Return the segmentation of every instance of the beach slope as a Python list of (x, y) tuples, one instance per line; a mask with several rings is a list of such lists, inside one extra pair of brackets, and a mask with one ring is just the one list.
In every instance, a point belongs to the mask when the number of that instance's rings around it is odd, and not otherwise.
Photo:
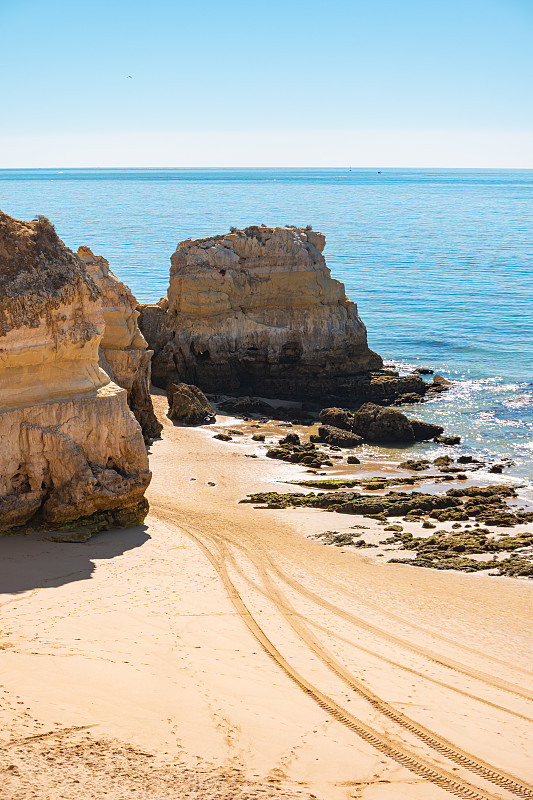
[(163, 427), (163, 438), (152, 445), (150, 511), (144, 526), (95, 536), (85, 543), (56, 542), (51, 534), (1, 538), (1, 608), (0, 767), (5, 798), (119, 799), (317, 797), (323, 800), (437, 800), (449, 797), (504, 798), (533, 796), (529, 762), (533, 736), (530, 647), (531, 582), (378, 564), (376, 559), (324, 545), (303, 535), (361, 521), (315, 509), (270, 511), (237, 502), (249, 493), (278, 488), (302, 468), (252, 456), (251, 442), (239, 436), (230, 444), (212, 439), (214, 430), (176, 427), (165, 416), (166, 398), (156, 394), (153, 402)]

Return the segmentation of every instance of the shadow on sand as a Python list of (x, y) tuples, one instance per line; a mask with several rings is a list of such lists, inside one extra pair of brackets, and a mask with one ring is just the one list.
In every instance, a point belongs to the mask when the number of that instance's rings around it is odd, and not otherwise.
[(151, 538), (146, 532), (148, 526), (143, 525), (128, 529), (108, 531), (93, 535), (86, 543), (59, 543), (46, 541), (42, 534), (0, 537), (0, 594), (15, 594), (37, 588), (57, 587), (70, 582), (89, 579), (94, 571), (95, 561), (114, 558), (121, 555), (127, 551), (141, 546)]

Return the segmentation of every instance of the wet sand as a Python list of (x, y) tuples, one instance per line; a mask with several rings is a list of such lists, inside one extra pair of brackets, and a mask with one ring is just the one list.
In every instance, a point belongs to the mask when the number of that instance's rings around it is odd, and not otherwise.
[(142, 528), (99, 534), (85, 543), (52, 543), (42, 536), (0, 538), (2, 627), (0, 639), (1, 797), (82, 799), (315, 797), (324, 800), (435, 800), (452, 796), (485, 798), (532, 797), (533, 701), (531, 655), (532, 582), (382, 564), (366, 551), (324, 546), (311, 535), (361, 524), (382, 531), (374, 521), (310, 509), (264, 510), (237, 502), (250, 492), (290, 489), (283, 481), (309, 477), (304, 468), (267, 459), (249, 438), (236, 436), (231, 443), (213, 440), (214, 428), (177, 428), (164, 417), (166, 401), (155, 395), (164, 436), (151, 447), (150, 514)]

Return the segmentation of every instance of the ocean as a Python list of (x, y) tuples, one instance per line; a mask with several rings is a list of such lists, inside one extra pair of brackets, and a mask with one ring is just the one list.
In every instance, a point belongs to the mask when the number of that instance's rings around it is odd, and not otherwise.
[[(244, 227), (253, 224), (312, 226), (327, 236), (325, 255), (333, 276), (343, 281), (368, 329), (369, 345), (388, 362), (406, 373), (416, 366), (428, 366), (454, 381), (453, 390), (407, 412), (443, 425), (446, 433), (463, 436), (460, 452), (514, 462), (504, 473), (509, 481), (519, 479), (531, 497), (533, 479), (533, 170), (461, 170), (347, 169), (260, 169), (0, 170), (0, 209), (18, 219), (31, 219), (40, 213), (50, 218), (61, 238), (74, 250), (82, 243), (109, 260), (112, 270), (129, 285), (140, 302), (154, 302), (166, 293), (171, 254), (180, 240), (227, 232), (230, 226)], [(395, 448), (384, 452), (390, 458), (443, 454), (443, 446), (420, 444), (402, 453)], [(369, 454), (378, 457), (377, 449), (368, 448)]]

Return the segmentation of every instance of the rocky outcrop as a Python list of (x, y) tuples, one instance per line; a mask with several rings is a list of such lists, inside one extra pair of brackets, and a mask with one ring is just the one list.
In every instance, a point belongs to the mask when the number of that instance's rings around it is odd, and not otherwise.
[(278, 445), (272, 447), (267, 451), (266, 456), (270, 458), (298, 464), (302, 464), (311, 468), (320, 468), (324, 466), (333, 466), (327, 454), (323, 453), (312, 443), (301, 444), (299, 438), (289, 436), (279, 441)]
[[(400, 376), (397, 371), (386, 369), (374, 372), (354, 377), (340, 387), (344, 389), (340, 394), (349, 397), (352, 406), (362, 402), (371, 401), (381, 405), (389, 405), (395, 403), (409, 403), (421, 401), (426, 393), (428, 386), (419, 375)], [(348, 394), (345, 389), (349, 389)]]
[(169, 405), (168, 417), (174, 421), (193, 426), (200, 425), (211, 424), (216, 422), (216, 412), (207, 399), (201, 390), (194, 386), (183, 383), (178, 384), (170, 384), (167, 388), (167, 397)]
[(427, 440), (441, 434), (443, 430), (440, 426), (408, 418), (405, 414), (395, 409), (383, 407), (369, 403), (361, 407), (354, 415), (352, 430), (369, 442), (392, 442), (407, 443), (422, 440)]
[[(354, 377), (382, 367), (382, 359), (368, 348), (366, 330), (354, 303), (347, 299), (343, 284), (332, 278), (323, 256), (325, 237), (311, 228), (251, 226), (243, 230), (232, 229), (230, 233), (205, 239), (181, 242), (172, 257), (168, 296), (157, 305), (142, 306), (140, 326), (154, 354), (152, 369), (154, 384), (164, 387), (173, 380), (193, 383), (208, 392), (219, 391), (275, 397), (319, 397), (340, 389), (350, 393)], [(413, 385), (423, 380), (412, 376)]]
[(354, 413), (348, 409), (333, 407), (322, 409), (319, 415), (320, 422), (324, 425), (330, 426), (338, 429), (342, 429), (348, 431), (352, 430), (354, 419)]
[(320, 413), (320, 420), (324, 426), (331, 426), (352, 432), (367, 442), (390, 443), (408, 443), (421, 440), (427, 440), (442, 434), (443, 430), (440, 426), (412, 419), (396, 409), (384, 407), (371, 403), (365, 403), (357, 412), (352, 412), (346, 409), (333, 408), (323, 409)]
[(224, 400), (218, 404), (219, 411), (238, 416), (263, 416), (286, 419), (289, 413), (298, 413), (302, 410), (298, 408), (295, 410), (292, 406), (288, 409), (284, 406), (277, 405), (269, 403), (256, 397), (243, 396), (241, 397), (231, 397)]
[(151, 365), (152, 351), (148, 349), (148, 345), (137, 324), (138, 315), (137, 302), (130, 289), (115, 276), (105, 258), (94, 255), (88, 247), (79, 247), (77, 254), (84, 264), (88, 273), (102, 292), (102, 308), (105, 326), (104, 332), (100, 345), (100, 363), (103, 368), (116, 383), (127, 391), (128, 404), (140, 424), (146, 439), (152, 439), (160, 435), (162, 427), (155, 415), (150, 394)]
[(340, 428), (327, 425), (321, 425), (318, 429), (318, 435), (310, 437), (312, 442), (322, 442), (331, 445), (343, 448), (352, 448), (358, 446), (363, 443), (364, 439), (360, 436)]
[(60, 241), (49, 221), (41, 217), (32, 222), (20, 222), (0, 213), (0, 533), (18, 529), (47, 529), (81, 524), (98, 529), (141, 523), (148, 509), (144, 494), (150, 479), (147, 455), (140, 427), (128, 409), (125, 390), (113, 384), (98, 362), (100, 341), (104, 332), (101, 292), (79, 259)]

